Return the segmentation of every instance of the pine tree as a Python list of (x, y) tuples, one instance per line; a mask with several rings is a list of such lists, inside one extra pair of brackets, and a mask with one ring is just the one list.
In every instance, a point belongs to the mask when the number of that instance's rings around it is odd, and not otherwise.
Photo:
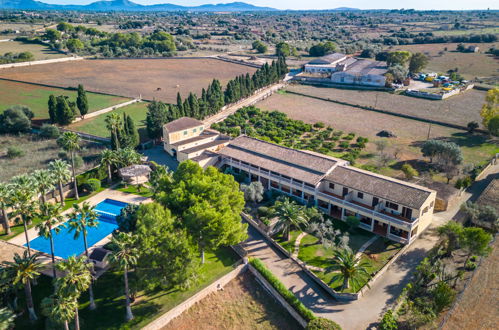
[(56, 98), (56, 115), (57, 123), (61, 125), (66, 125), (71, 124), (75, 117), (75, 115), (74, 111), (71, 106), (73, 105), (74, 107), (74, 103), (69, 101), (69, 97), (61, 95)]
[(172, 115), (170, 118), (170, 112), (169, 110), (178, 108), (175, 106), (171, 106), (168, 110), (168, 106), (164, 103), (159, 101), (153, 101), (147, 106), (148, 110), (146, 117), (146, 127), (149, 138), (154, 139), (158, 139), (162, 137), (163, 131), (163, 125), (170, 121), (173, 117)]
[(56, 98), (52, 93), (49, 97), (48, 104), (48, 111), (51, 124), (53, 124), (57, 122), (57, 103)]
[(87, 114), (89, 109), (87, 95), (86, 97), (86, 92), (84, 89), (83, 85), (80, 84), (78, 87), (78, 93), (76, 101), (77, 106), (79, 111), (82, 118)]

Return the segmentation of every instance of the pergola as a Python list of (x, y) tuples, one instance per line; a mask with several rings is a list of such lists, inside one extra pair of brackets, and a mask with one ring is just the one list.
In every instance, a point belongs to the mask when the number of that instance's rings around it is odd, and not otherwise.
[(123, 180), (128, 183), (136, 185), (144, 183), (148, 181), (151, 169), (148, 165), (133, 165), (119, 169), (119, 173)]

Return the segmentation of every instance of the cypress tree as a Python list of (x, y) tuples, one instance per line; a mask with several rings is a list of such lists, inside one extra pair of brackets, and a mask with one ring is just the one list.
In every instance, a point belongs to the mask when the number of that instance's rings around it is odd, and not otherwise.
[(89, 109), (87, 95), (86, 97), (86, 92), (84, 89), (83, 85), (80, 84), (78, 87), (78, 93), (76, 101), (77, 106), (79, 111), (82, 118), (87, 114)]
[(53, 124), (57, 122), (57, 116), (56, 109), (57, 103), (56, 98), (52, 93), (49, 97), (48, 104), (48, 111), (51, 124)]
[(56, 113), (57, 123), (61, 125), (66, 125), (71, 124), (75, 117), (75, 113), (73, 107), (71, 106), (75, 107), (73, 102), (69, 102), (68, 97), (66, 96), (61, 95), (56, 98)]
[(125, 118), (126, 118), (124, 122), (124, 127), (126, 127), (126, 135), (130, 143), (129, 146), (134, 148), (137, 147), (140, 142), (140, 137), (138, 131), (135, 126), (133, 119), (130, 116), (126, 115)]
[(181, 96), (179, 92), (177, 94), (177, 107), (179, 114), (180, 117), (185, 116), (186, 116), (186, 113), (183, 108), (183, 104)]

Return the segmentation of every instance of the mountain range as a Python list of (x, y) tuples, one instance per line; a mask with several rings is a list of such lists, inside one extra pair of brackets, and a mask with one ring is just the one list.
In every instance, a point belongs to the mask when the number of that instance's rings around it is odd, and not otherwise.
[[(15, 9), (38, 10), (62, 10), (105, 11), (186, 11), (209, 12), (233, 12), (256, 11), (277, 11), (278, 9), (267, 7), (262, 7), (242, 2), (238, 2), (214, 4), (207, 4), (196, 6), (184, 6), (166, 3), (153, 5), (141, 5), (128, 0), (110, 0), (98, 1), (85, 5), (62, 5), (50, 4), (34, 0), (0, 0), (0, 9)], [(356, 10), (357, 9), (343, 7), (335, 10), (344, 11)]]

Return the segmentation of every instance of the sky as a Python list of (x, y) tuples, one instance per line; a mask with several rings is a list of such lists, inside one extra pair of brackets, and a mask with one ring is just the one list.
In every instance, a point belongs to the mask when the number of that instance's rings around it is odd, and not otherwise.
[[(264, 6), (282, 9), (331, 9), (339, 7), (348, 7), (364, 9), (398, 9), (403, 8), (422, 9), (435, 9), (439, 10), (446, 9), (457, 10), (480, 9), (499, 9), (499, 1), (495, 0), (475, 0), (471, 1), (467, 0), (420, 0), (416, 1), (402, 0), (312, 0), (305, 1), (301, 0), (237, 0), (154, 0), (130, 0), (143, 5), (151, 4), (170, 3), (187, 6), (192, 6), (209, 3), (226, 3), (236, 1), (241, 1), (260, 6)], [(46, 3), (63, 4), (87, 4), (98, 0), (38, 0)]]

